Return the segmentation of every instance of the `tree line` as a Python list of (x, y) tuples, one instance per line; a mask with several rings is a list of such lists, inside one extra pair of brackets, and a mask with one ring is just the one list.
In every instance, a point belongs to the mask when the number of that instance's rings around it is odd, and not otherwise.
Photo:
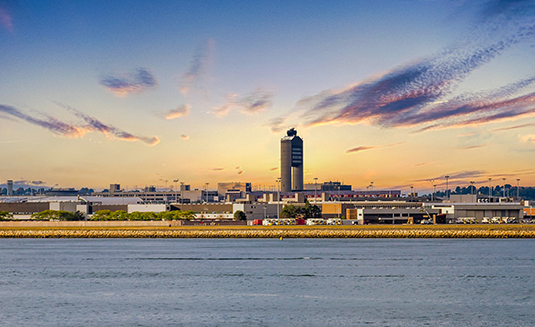
[(115, 211), (105, 210), (101, 210), (94, 213), (90, 219), (92, 221), (124, 221), (128, 220), (133, 221), (140, 221), (163, 220), (167, 221), (176, 220), (191, 220), (195, 219), (195, 211), (180, 211), (180, 210), (160, 212), (161, 213), (149, 212), (136, 212), (128, 213), (122, 210)]
[[(176, 220), (191, 220), (195, 219), (195, 211), (172, 211), (156, 213), (154, 212), (136, 212), (128, 213), (122, 210), (117, 211), (101, 210), (94, 213), (90, 220), (93, 221), (124, 221), (128, 220), (135, 221), (140, 221), (163, 220), (167, 221)], [(59, 221), (80, 221), (85, 220), (84, 214), (77, 210), (75, 213), (60, 210), (46, 210), (31, 215), (31, 220), (38, 221), (48, 221), (52, 220)], [(13, 214), (6, 211), (0, 211), (0, 221), (8, 221), (13, 220)]]

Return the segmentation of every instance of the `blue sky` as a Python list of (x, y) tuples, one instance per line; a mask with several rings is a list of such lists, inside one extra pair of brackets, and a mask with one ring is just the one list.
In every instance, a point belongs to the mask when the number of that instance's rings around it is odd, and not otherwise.
[(178, 179), (198, 187), (206, 182), (249, 181), (257, 185), (273, 185), (279, 171), (279, 141), (287, 127), (295, 127), (305, 140), (305, 180), (339, 180), (364, 190), (372, 180), (378, 188), (430, 189), (430, 179), (446, 182), (441, 176), (451, 175), (450, 185), (468, 186), (471, 179), (485, 185), (488, 178), (534, 184), (535, 171), (532, 167), (535, 148), (533, 108), (535, 4), (531, 1), (307, 1), (221, 2), (211, 1), (116, 1), (112, 2), (0, 1), (0, 144), (8, 155), (1, 158), (0, 180), (43, 180), (49, 185), (103, 188), (113, 182), (126, 186), (165, 185), (164, 181)]

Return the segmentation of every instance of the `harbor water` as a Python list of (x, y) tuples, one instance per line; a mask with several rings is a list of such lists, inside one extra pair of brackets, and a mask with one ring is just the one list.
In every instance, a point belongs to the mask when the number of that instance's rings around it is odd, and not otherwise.
[(535, 321), (535, 240), (509, 239), (283, 239), (128, 239), (0, 239), (0, 326), (533, 326)]

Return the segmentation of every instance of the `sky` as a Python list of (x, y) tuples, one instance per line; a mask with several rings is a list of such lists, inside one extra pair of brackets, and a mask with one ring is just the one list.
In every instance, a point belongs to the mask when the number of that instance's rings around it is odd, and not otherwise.
[(259, 187), (273, 187), (279, 174), (280, 141), (288, 128), (295, 128), (304, 141), (305, 183), (339, 181), (364, 191), (373, 181), (374, 188), (421, 192), (444, 189), (449, 175), (448, 186), (480, 186), (505, 184), (535, 185), (535, 1), (392, 0), (370, 1), (33, 1), (0, 0), (0, 184), (9, 179), (30, 185), (103, 189), (116, 182), (128, 190), (153, 185), (163, 189), (176, 186), (175, 179), (197, 188), (215, 188), (218, 182), (250, 182)]

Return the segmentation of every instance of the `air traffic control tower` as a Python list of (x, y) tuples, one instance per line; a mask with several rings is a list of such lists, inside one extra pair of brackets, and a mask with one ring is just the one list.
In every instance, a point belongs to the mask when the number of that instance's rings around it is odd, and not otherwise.
[(303, 190), (303, 178), (304, 174), (303, 163), (303, 140), (297, 135), (297, 131), (293, 128), (287, 131), (287, 135), (281, 139), (281, 191), (284, 192), (299, 191)]

